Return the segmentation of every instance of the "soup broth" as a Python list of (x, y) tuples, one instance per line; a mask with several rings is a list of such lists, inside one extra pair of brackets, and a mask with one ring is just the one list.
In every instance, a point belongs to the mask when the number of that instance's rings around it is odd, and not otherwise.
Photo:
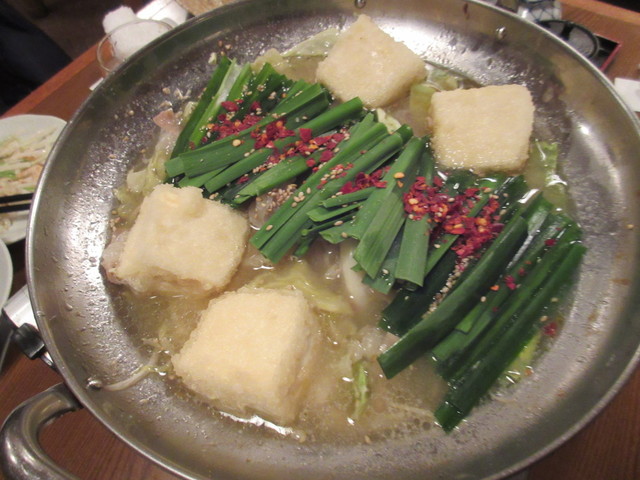
[[(316, 368), (301, 414), (295, 424), (283, 428), (267, 423), (279, 432), (289, 434), (301, 440), (328, 441), (372, 441), (420, 428), (429, 428), (433, 423), (433, 410), (442, 399), (446, 386), (428, 358), (424, 358), (392, 380), (386, 380), (375, 358), (395, 341), (395, 337), (378, 329), (380, 314), (390, 297), (368, 290), (366, 302), (357, 305), (344, 287), (339, 270), (340, 252), (328, 244), (318, 243), (304, 259), (287, 259), (274, 266), (266, 265), (259, 253), (251, 249), (247, 251), (240, 268), (225, 291), (234, 291), (243, 286), (255, 286), (263, 288), (300, 288), (305, 294), (319, 317), (322, 335), (320, 359), (321, 368)], [(122, 289), (121, 309), (126, 309), (126, 318), (132, 319), (128, 328), (132, 335), (162, 352), (156, 369), (166, 376), (176, 393), (191, 397), (196, 401), (207, 402), (187, 390), (171, 372), (170, 357), (182, 348), (210, 299), (184, 296), (137, 295), (127, 289)], [(357, 400), (358, 373), (366, 375), (366, 399)], [(254, 423), (264, 424), (262, 420), (254, 417)], [(252, 418), (251, 411), (243, 419)]]
[[(394, 292), (386, 296), (362, 285), (355, 292), (345, 276), (350, 268), (352, 245), (348, 242), (333, 246), (319, 238), (302, 260), (289, 257), (273, 265), (251, 246), (247, 249), (239, 269), (224, 292), (234, 291), (244, 286), (268, 288), (294, 288), (302, 291), (319, 318), (322, 336), (320, 360), (322, 367), (316, 370), (307, 394), (303, 410), (295, 423), (284, 428), (273, 426), (278, 432), (289, 434), (301, 440), (341, 442), (373, 441), (416, 429), (430, 428), (434, 423), (433, 412), (443, 398), (448, 385), (436, 374), (432, 359), (423, 357), (392, 379), (387, 379), (375, 358), (397, 341), (396, 337), (378, 328), (382, 310), (391, 301)], [(196, 401), (206, 401), (189, 392), (170, 371), (170, 357), (179, 351), (197, 324), (200, 314), (211, 299), (180, 296), (140, 296), (123, 287), (122, 292), (122, 308), (126, 308), (132, 334), (162, 352), (158, 366), (178, 394), (190, 396)], [(144, 194), (122, 188), (119, 193), (118, 229), (129, 229)], [(459, 75), (432, 67), (431, 81), (436, 89), (475, 87), (474, 82)], [(317, 58), (291, 57), (287, 59), (287, 75), (294, 79), (307, 77), (317, 63)], [(417, 133), (423, 133), (427, 127), (413, 124), (408, 97), (391, 105), (387, 113), (398, 120), (412, 125)], [(166, 159), (170, 150), (161, 138), (154, 161)], [(256, 229), (265, 219), (254, 219), (254, 205), (247, 209)], [(253, 412), (246, 412), (243, 421), (253, 418)], [(536, 177), (535, 165), (531, 178)]]

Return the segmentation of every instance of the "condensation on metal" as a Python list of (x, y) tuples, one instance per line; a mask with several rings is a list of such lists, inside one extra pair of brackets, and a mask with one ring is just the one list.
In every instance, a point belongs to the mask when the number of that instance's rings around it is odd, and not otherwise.
[(101, 380), (94, 378), (89, 378), (86, 383), (86, 387), (91, 390), (100, 390), (103, 388), (103, 384)]
[(355, 7), (360, 9), (365, 7), (367, 2), (366, 0), (355, 0), (354, 3)]

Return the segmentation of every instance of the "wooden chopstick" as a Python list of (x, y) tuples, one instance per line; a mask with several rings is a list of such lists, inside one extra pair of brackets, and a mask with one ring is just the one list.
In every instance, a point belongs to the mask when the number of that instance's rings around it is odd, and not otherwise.
[(33, 196), (33, 193), (27, 193), (25, 194), (20, 194), (0, 197), (0, 213), (6, 213), (18, 211), (28, 210), (31, 205), (31, 200)]

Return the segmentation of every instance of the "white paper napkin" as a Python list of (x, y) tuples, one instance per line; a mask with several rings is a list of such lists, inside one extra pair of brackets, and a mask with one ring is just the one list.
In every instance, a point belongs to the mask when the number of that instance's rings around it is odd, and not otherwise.
[(630, 108), (636, 112), (640, 112), (640, 81), (626, 78), (616, 78), (614, 81), (614, 85), (616, 89)]

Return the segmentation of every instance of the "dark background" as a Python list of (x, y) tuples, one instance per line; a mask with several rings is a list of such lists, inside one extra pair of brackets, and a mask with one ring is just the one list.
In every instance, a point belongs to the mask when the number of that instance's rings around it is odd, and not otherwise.
[(608, 0), (603, 3), (607, 3), (625, 8), (639, 12), (640, 12), (640, 0)]
[[(1, 0), (12, 6), (20, 12), (55, 41), (71, 58), (75, 58), (99, 40), (103, 36), (102, 19), (107, 12), (123, 5), (129, 6), (136, 11), (146, 4), (149, 0)], [(607, 3), (640, 12), (640, 0), (606, 0)]]
[(97, 42), (104, 34), (102, 26), (102, 19), (106, 13), (121, 6), (130, 6), (135, 12), (143, 7), (149, 0), (0, 0), (16, 9), (27, 19), (43, 31), (61, 47), (71, 58), (75, 58)]
[(98, 41), (104, 35), (102, 20), (106, 13), (122, 5), (127, 5), (138, 11), (148, 0), (0, 0), (0, 115), (6, 111)]
[[(135, 12), (151, 0), (0, 0), (0, 14), (6, 18), (8, 10), (15, 13), (23, 23), (15, 27), (15, 17), (9, 22), (0, 17), (0, 26), (5, 27), (0, 30), (0, 114), (5, 111), (69, 62), (97, 43), (104, 34), (102, 20), (106, 13), (121, 6), (130, 6)], [(640, 0), (606, 0), (606, 3), (640, 12)], [(24, 40), (26, 31), (39, 40), (32, 45)], [(20, 29), (21, 36), (12, 41), (10, 37), (14, 36), (14, 27)], [(22, 73), (27, 68), (27, 74)]]

